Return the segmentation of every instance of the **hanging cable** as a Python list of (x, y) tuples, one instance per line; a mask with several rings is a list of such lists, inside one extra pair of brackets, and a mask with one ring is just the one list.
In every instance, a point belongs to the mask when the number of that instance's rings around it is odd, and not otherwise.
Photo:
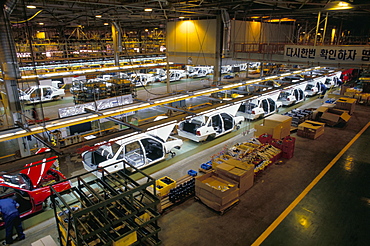
[[(129, 56), (126, 43), (126, 40), (124, 39), (123, 43), (125, 51), (125, 54), (129, 57), (131, 58), (128, 59), (131, 65), (135, 65), (133, 63), (133, 59)], [(142, 85), (142, 86), (144, 89), (145, 90), (150, 94), (155, 95), (168, 95), (167, 93), (165, 94), (159, 94), (151, 92), (147, 89), (145, 85)], [(138, 74), (136, 70), (134, 70), (134, 73), (137, 75)]]
[(18, 24), (27, 22), (31, 20), (37, 16), (37, 15), (43, 11), (44, 10), (40, 10), (37, 12), (31, 17), (25, 20), (19, 21), (11, 21), (12, 24)]

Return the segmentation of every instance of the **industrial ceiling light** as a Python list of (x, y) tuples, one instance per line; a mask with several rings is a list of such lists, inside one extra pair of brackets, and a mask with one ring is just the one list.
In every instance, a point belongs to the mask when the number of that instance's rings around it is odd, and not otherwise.
[(28, 5), (27, 8), (32, 9), (36, 9), (36, 6), (30, 5)]
[(44, 23), (40, 22), (39, 25), (44, 25)]
[(152, 8), (145, 8), (144, 11), (147, 12), (152, 12)]
[(179, 19), (184, 19), (185, 17), (184, 16), (180, 16)]
[(328, 4), (325, 9), (328, 10), (346, 10), (354, 8), (350, 3), (343, 1), (335, 1), (328, 3)]
[(94, 16), (97, 18), (101, 18), (103, 16), (99, 15)]
[(294, 19), (286, 18), (283, 18), (279, 19), (271, 19), (265, 21), (267, 22), (293, 22), (297, 20)]
[(104, 23), (105, 26), (108, 26), (110, 24), (108, 23)]

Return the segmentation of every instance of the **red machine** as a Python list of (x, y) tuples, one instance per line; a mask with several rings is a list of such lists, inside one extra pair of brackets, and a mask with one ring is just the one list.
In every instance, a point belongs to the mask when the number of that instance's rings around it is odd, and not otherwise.
[[(0, 197), (13, 197), (20, 205), (19, 210), (22, 218), (40, 211), (44, 208), (44, 205), (51, 194), (50, 187), (51, 184), (58, 193), (72, 187), (70, 181), (58, 182), (67, 179), (61, 172), (52, 167), (58, 165), (57, 155), (27, 165), (19, 173), (14, 175), (10, 174), (6, 174), (0, 175)], [(3, 223), (0, 219), (0, 227)]]

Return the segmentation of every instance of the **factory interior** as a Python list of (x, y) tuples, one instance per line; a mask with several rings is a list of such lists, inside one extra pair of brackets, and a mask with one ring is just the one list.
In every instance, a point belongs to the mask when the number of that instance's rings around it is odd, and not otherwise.
[[(26, 238), (11, 244), (17, 246), (166, 245), (221, 245), (368, 245), (370, 224), (370, 160), (369, 156), (370, 116), (370, 2), (365, 0), (200, 0), (93, 0), (3, 0), (2, 5), (0, 30), (0, 198), (13, 198), (20, 205), (18, 209)], [(5, 245), (5, 220), (0, 217), (0, 240)]]

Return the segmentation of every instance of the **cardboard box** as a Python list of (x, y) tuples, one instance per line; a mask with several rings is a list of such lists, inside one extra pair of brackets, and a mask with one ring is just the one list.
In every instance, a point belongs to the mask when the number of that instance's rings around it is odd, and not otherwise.
[(234, 200), (239, 199), (239, 189), (233, 191), (222, 197), (216, 196), (215, 195), (215, 194), (210, 191), (197, 187), (196, 186), (195, 192), (197, 197), (203, 201), (203, 198), (206, 199), (211, 202), (220, 206), (223, 206), (231, 202), (232, 201), (236, 201)]
[(330, 126), (334, 126), (340, 124), (344, 124), (348, 122), (351, 117), (345, 110), (336, 109), (332, 108), (334, 109), (330, 109), (322, 114), (320, 118), (320, 121), (325, 123)]
[(205, 205), (216, 211), (223, 211), (225, 210), (240, 200), (237, 198), (232, 200), (227, 203), (222, 205), (217, 203), (217, 202), (212, 201), (207, 199), (208, 198), (202, 197), (198, 197)]
[(342, 97), (338, 99), (337, 98), (335, 108), (341, 109), (348, 110), (350, 115), (353, 114), (353, 113), (355, 110), (356, 101), (358, 101), (354, 98), (348, 98)]
[(225, 163), (218, 165), (215, 170), (216, 173), (222, 178), (228, 178), (238, 183), (239, 193), (240, 196), (253, 186), (254, 182), (254, 165), (250, 164), (245, 164), (246, 169), (242, 169), (226, 163)]
[(214, 172), (211, 172), (195, 178), (195, 192), (197, 197), (203, 201), (202, 199), (206, 199), (208, 201), (218, 205), (223, 206), (227, 204), (231, 201), (234, 201), (239, 198), (239, 190), (238, 185), (236, 182), (229, 179), (219, 177), (219, 175)]
[(280, 139), (290, 135), (290, 130), (292, 119), (292, 117), (284, 115), (274, 114), (264, 119), (264, 121), (263, 125), (256, 125), (255, 128), (256, 129), (255, 136), (257, 137), (261, 135), (266, 133), (272, 135), (272, 137), (276, 139)]
[(262, 125), (269, 127), (274, 127), (280, 124), (282, 124), (282, 128), (286, 128), (290, 129), (291, 124), (292, 120), (292, 117), (286, 115), (274, 114), (270, 116), (269, 116), (264, 119), (264, 124)]
[(281, 135), (282, 130), (282, 126), (280, 125), (273, 127), (269, 127), (262, 125), (255, 125), (255, 129), (256, 129), (255, 133), (255, 137), (257, 137), (261, 135), (266, 133), (273, 136), (273, 138), (279, 138), (279, 140)]
[(329, 103), (325, 103), (323, 104), (318, 108), (316, 109), (318, 112), (322, 112), (322, 113), (326, 112), (331, 108), (333, 108), (337, 105)]
[(224, 164), (225, 163), (232, 166), (248, 171), (250, 173), (252, 173), (254, 168), (254, 165), (253, 165), (249, 163), (244, 162), (236, 159), (230, 158), (231, 159), (224, 160)]
[(325, 123), (322, 123), (314, 121), (306, 121), (298, 125), (298, 130), (297, 135), (300, 136), (312, 139), (315, 139), (320, 136), (324, 133), (324, 129)]

